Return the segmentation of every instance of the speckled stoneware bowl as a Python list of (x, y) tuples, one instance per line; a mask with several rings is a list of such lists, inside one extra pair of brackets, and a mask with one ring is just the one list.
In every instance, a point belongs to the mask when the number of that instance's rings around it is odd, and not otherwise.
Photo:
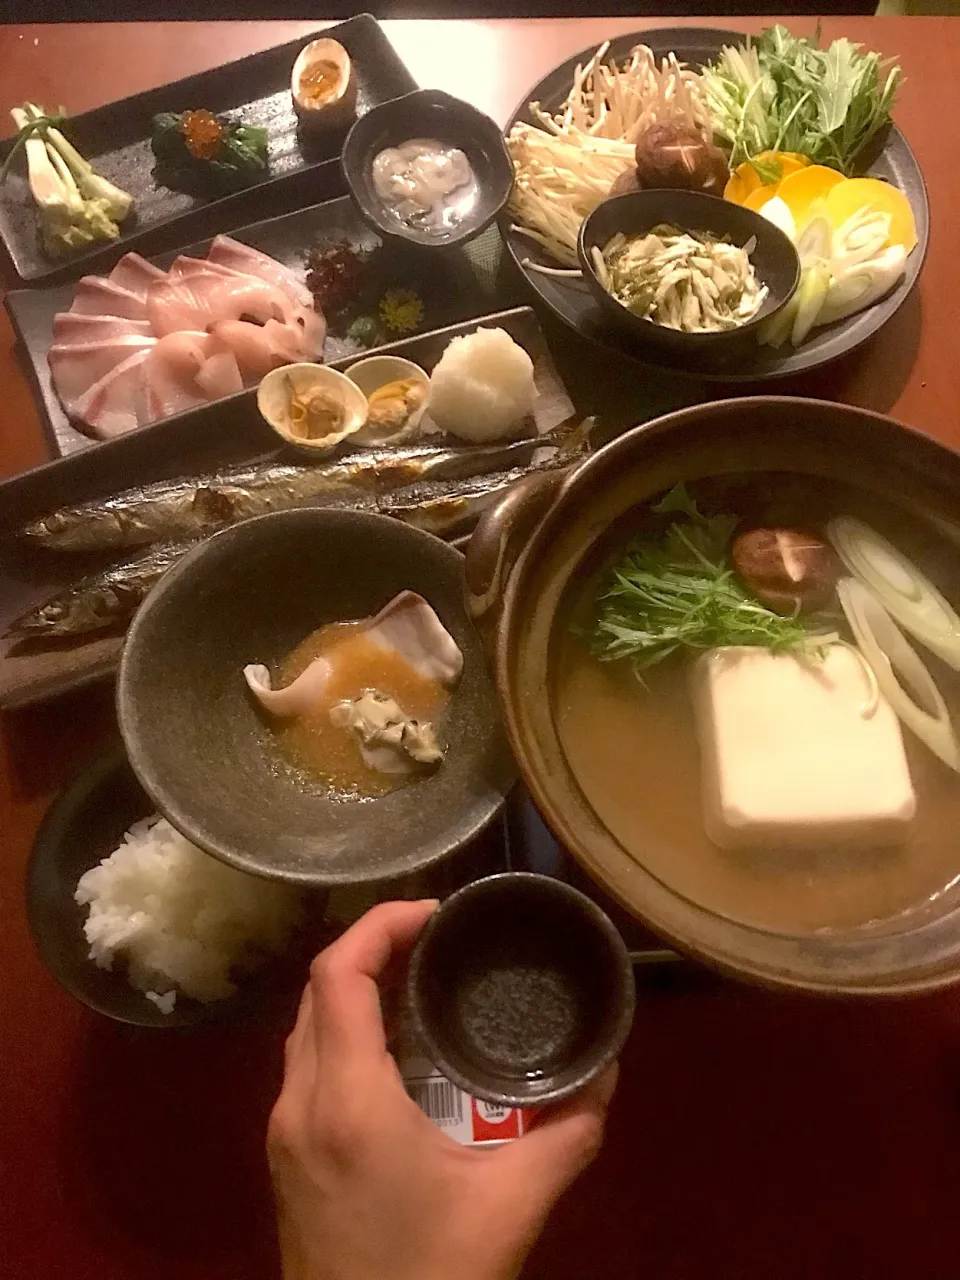
[[(228, 528), (193, 550), (166, 575), (141, 608), (128, 634), (118, 680), (118, 714), (132, 766), (159, 810), (193, 842), (232, 865), (264, 876), (318, 887), (390, 880), (436, 863), (476, 835), (497, 813), (515, 774), (480, 644), (464, 608), (462, 557), (455, 549), (429, 534), (383, 516), (321, 509), (300, 509), (265, 516)], [(274, 667), (303, 639), (325, 623), (370, 617), (404, 588), (418, 592), (429, 601), (464, 653), (464, 673), (438, 728), (447, 743), (447, 757), (436, 772), (375, 801), (339, 801), (288, 767), (243, 678), (243, 667), (252, 661)]]
[(408, 1001), (414, 1029), (429, 1057), (448, 1078), (477, 1098), (502, 1106), (532, 1106), (556, 1102), (582, 1089), (616, 1059), (630, 1031), (635, 1005), (635, 986), (629, 954), (618, 930), (596, 903), (566, 883), (547, 876), (510, 872), (479, 880), (450, 896), (430, 919), (418, 939), (408, 971)]
[[(513, 166), (498, 124), (471, 105), (438, 89), (421, 89), (377, 106), (360, 117), (347, 135), (340, 162), (351, 195), (364, 221), (383, 237), (399, 239), (413, 245), (435, 248), (461, 245), (480, 234), (494, 220), (507, 201), (513, 184)], [(455, 227), (439, 233), (408, 225), (394, 216), (375, 190), (372, 175), (373, 159), (386, 148), (399, 146), (414, 138), (432, 138), (464, 151), (476, 177), (476, 196)]]

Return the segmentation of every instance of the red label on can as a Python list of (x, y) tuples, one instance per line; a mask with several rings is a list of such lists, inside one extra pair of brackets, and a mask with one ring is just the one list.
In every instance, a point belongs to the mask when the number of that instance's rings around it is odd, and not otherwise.
[(473, 1142), (496, 1141), (506, 1141), (519, 1138), (521, 1134), (520, 1112), (515, 1109), (471, 1098), (471, 1112), (473, 1136)]

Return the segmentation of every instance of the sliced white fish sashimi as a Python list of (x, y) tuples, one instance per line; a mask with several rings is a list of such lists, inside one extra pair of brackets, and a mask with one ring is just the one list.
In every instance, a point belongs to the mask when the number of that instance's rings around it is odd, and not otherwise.
[(95, 437), (105, 439), (122, 434), (147, 422), (142, 393), (142, 367), (148, 357), (148, 351), (140, 351), (112, 369), (98, 382), (93, 385), (72, 407), (72, 415), (82, 422)]
[(210, 401), (221, 399), (243, 390), (244, 384), (236, 356), (229, 350), (214, 353), (208, 357), (196, 376), (196, 383)]
[(165, 278), (165, 272), (135, 252), (129, 252), (122, 257), (107, 277), (110, 282), (133, 293), (144, 300), (149, 286), (158, 280)]
[(450, 686), (456, 684), (462, 672), (463, 656), (454, 639), (446, 629), (433, 609), (423, 597), (411, 591), (405, 591), (398, 594), (373, 618), (365, 632), (367, 638), (385, 649), (396, 652), (423, 677)]
[(279, 690), (273, 690), (269, 669), (264, 664), (250, 664), (244, 668), (243, 674), (250, 689), (264, 708), (272, 714), (285, 718), (309, 714), (323, 695), (333, 669), (327, 658), (318, 657), (289, 685)]
[(286, 323), (293, 320), (293, 306), (288, 297), (279, 290), (263, 281), (244, 276), (222, 278), (210, 272), (172, 280), (159, 281), (149, 289), (146, 302), (147, 313), (156, 334), (161, 337), (180, 330), (204, 331), (218, 321), (248, 317), (260, 323), (271, 319)]
[(290, 326), (271, 321), (261, 326), (240, 319), (215, 323), (210, 333), (221, 343), (233, 353), (243, 376), (249, 383), (258, 380), (273, 369), (303, 359), (297, 332)]
[(310, 309), (314, 306), (312, 295), (303, 281), (291, 270), (276, 260), (249, 246), (224, 235), (219, 235), (214, 240), (208, 253), (209, 262), (262, 278), (280, 288), (299, 306)]
[(172, 264), (167, 274), (172, 278), (188, 278), (193, 275), (208, 273), (222, 277), (234, 276), (248, 273), (238, 272), (206, 259), (195, 258), (188, 255), (180, 255)]
[(51, 346), (47, 356), (53, 381), (59, 397), (68, 408), (92, 386), (99, 381), (113, 368), (138, 352), (147, 351), (158, 343), (156, 338), (136, 335), (127, 335), (99, 342), (79, 343)]
[[(148, 419), (153, 420), (187, 410), (207, 402), (212, 398), (197, 380), (207, 364), (215, 340), (206, 334), (181, 331), (164, 336), (157, 342), (143, 368), (144, 394)], [(234, 389), (242, 389), (242, 384)]]
[(256, 250), (221, 235), (214, 242), (207, 260), (180, 254), (167, 273), (136, 253), (126, 253), (107, 277), (89, 276), (80, 279), (69, 311), (57, 314), (53, 326), (54, 342), (48, 354), (54, 387), (69, 416), (98, 435), (112, 434), (236, 393), (282, 364), (322, 358), (327, 325), (304, 283), (288, 268)]
[(56, 344), (63, 345), (104, 341), (132, 335), (146, 337), (153, 336), (152, 325), (146, 320), (132, 320), (117, 316), (80, 314), (71, 312), (60, 312), (53, 317), (53, 337)]
[(78, 314), (119, 316), (137, 320), (147, 320), (147, 308), (144, 300), (136, 294), (102, 277), (86, 276), (79, 281), (70, 311)]

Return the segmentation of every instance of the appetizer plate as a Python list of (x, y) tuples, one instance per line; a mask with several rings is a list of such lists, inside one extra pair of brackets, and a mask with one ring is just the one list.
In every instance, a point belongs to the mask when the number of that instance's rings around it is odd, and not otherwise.
[[(424, 315), (421, 331), (447, 326), (489, 310), (495, 299), (483, 288), (462, 249), (430, 259), (430, 270), (424, 270), (420, 251), (405, 244), (383, 244), (360, 284), (365, 297), (375, 297), (392, 289), (410, 289), (422, 300)], [(67, 454), (99, 443), (71, 424), (53, 388), (47, 359), (55, 313), (69, 309), (76, 288), (73, 283), (41, 289), (17, 290), (6, 295), (4, 302), (22, 347), (44, 429), (54, 454)], [(228, 234), (264, 252), (300, 274), (305, 274), (305, 253), (316, 245), (345, 241), (358, 250), (370, 253), (381, 244), (376, 235), (366, 226), (348, 197), (342, 197), (245, 227)], [(345, 337), (350, 321), (331, 314), (324, 352), (326, 362), (373, 350)], [(160, 267), (168, 267), (180, 253), (204, 257), (213, 237), (158, 255), (154, 260)], [(247, 390), (219, 404), (241, 401), (251, 393)], [(151, 432), (168, 418), (138, 429)], [(177, 417), (207, 412), (207, 405)]]
[[(29, 471), (0, 484), (0, 634), (23, 612), (104, 565), (104, 554), (56, 553), (22, 543), (14, 535), (19, 527), (64, 505), (95, 500), (150, 482), (200, 476), (228, 466), (251, 463), (302, 462), (300, 455), (278, 447), (277, 437), (257, 411), (255, 389), (191, 413), (177, 416)], [(0, 639), (0, 708), (37, 702), (110, 675), (115, 670), (123, 637), (107, 633), (82, 642), (47, 643), (42, 647)], [(484, 326), (500, 326), (528, 351), (533, 361), (537, 395), (533, 413), (539, 432), (547, 432), (571, 417), (574, 409), (555, 367), (532, 308), (524, 307), (485, 316), (385, 347), (431, 371), (452, 339)], [(356, 356), (333, 362), (336, 368), (347, 369)], [(120, 558), (113, 552), (106, 562)]]
[[(371, 15), (362, 14), (283, 45), (71, 118), (67, 132), (72, 142), (97, 171), (135, 197), (135, 211), (122, 226), (120, 239), (56, 262), (47, 258), (38, 245), (35, 204), (28, 189), (25, 161), (16, 160), (0, 193), (0, 234), (19, 277), (28, 282), (56, 274), (60, 278), (97, 263), (111, 263), (131, 245), (148, 252), (170, 247), (187, 232), (205, 236), (264, 212), (277, 213), (344, 192), (338, 157), (352, 117), (340, 127), (307, 132), (299, 128), (290, 92), (290, 76), (298, 52), (319, 35), (335, 37), (349, 52), (357, 81), (356, 117), (375, 106), (416, 89), (416, 83)], [(150, 138), (152, 117), (159, 112), (202, 108), (269, 130), (269, 172), (261, 181), (227, 197), (202, 199), (155, 184)], [(0, 163), (10, 151), (12, 140), (0, 144)]]
[[(696, 366), (697, 378), (733, 382), (758, 382), (807, 372), (844, 356), (871, 338), (907, 299), (922, 270), (929, 242), (929, 206), (924, 180), (915, 157), (902, 133), (893, 125), (867, 172), (900, 188), (911, 202), (919, 243), (908, 258), (905, 277), (882, 301), (849, 319), (814, 331), (800, 347), (776, 350), (759, 346), (747, 355)], [(512, 230), (509, 212), (501, 216), (501, 228), (508, 252), (539, 298), (557, 317), (589, 341), (635, 360), (650, 360), (681, 372), (691, 371), (683, 364), (671, 362), (663, 352), (654, 354), (640, 348), (607, 319), (585, 281), (574, 278), (552, 277), (524, 266), (526, 260), (553, 267), (559, 265), (531, 239)], [(745, 34), (725, 29), (693, 28), (657, 28), (618, 37), (610, 42), (608, 57), (622, 61), (639, 42), (648, 45), (659, 59), (673, 51), (680, 60), (698, 68), (718, 55), (724, 45), (741, 43)], [(517, 121), (534, 122), (529, 110), (530, 101), (538, 101), (545, 112), (556, 112), (568, 94), (577, 66), (586, 63), (596, 50), (593, 45), (561, 64), (530, 89), (506, 125), (506, 135)]]

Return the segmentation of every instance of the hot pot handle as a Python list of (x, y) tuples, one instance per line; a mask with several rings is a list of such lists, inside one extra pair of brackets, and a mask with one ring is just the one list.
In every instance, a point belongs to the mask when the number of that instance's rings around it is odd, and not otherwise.
[(491, 652), (505, 589), (516, 562), (529, 539), (553, 503), (562, 485), (580, 464), (574, 464), (568, 467), (530, 474), (514, 483), (503, 496), (482, 515), (465, 549), (465, 597), (467, 609), (487, 650)]

